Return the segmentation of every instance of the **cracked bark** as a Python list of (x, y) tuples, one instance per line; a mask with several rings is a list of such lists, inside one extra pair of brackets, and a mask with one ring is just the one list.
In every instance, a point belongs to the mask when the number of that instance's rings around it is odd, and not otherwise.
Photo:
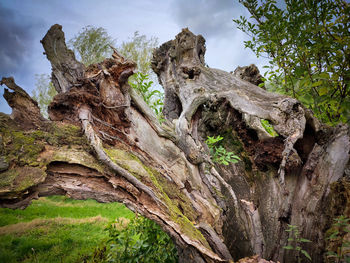
[[(286, 224), (298, 225), (302, 236), (313, 241), (304, 247), (316, 262), (322, 262), (326, 242), (324, 234), (335, 216), (350, 212), (346, 207), (349, 203), (335, 189), (340, 185), (346, 185), (350, 145), (348, 127), (340, 125), (334, 128), (324, 126), (297, 100), (281, 95), (270, 93), (247, 81), (258, 83), (258, 71), (252, 65), (246, 70), (249, 77), (206, 67), (204, 62), (205, 40), (185, 29), (172, 40), (155, 49), (152, 66), (165, 90), (164, 114), (167, 120), (160, 125), (151, 110), (137, 93), (125, 81), (133, 72), (136, 64), (121, 57), (116, 50), (111, 58), (86, 68), (77, 61), (64, 42), (64, 35), (59, 25), (54, 25), (48, 32), (42, 42), (53, 69), (52, 80), (59, 93), (49, 107), (50, 121), (43, 119), (37, 106), (23, 90), (7, 79), (1, 82), (14, 91), (7, 99), (14, 112), (11, 116), (1, 114), (1, 158), (7, 161), (0, 175), (7, 182), (0, 185), (0, 202), (3, 207), (25, 207), (35, 197), (53, 194), (65, 194), (78, 199), (93, 198), (101, 202), (122, 202), (130, 208), (155, 221), (172, 237), (178, 249), (180, 262), (226, 262), (253, 255), (276, 261), (293, 262), (294, 252), (281, 249), (287, 243)], [(224, 146), (240, 155), (242, 161), (228, 166), (213, 164), (204, 141), (213, 135), (224, 135)], [(30, 159), (9, 157), (16, 141), (15, 133), (5, 131), (12, 130), (34, 136), (37, 144), (42, 146)], [(73, 140), (54, 140), (60, 129), (67, 129), (67, 123), (81, 127), (86, 139), (73, 136)], [(261, 126), (261, 119), (269, 120), (279, 136), (274, 138)], [(32, 171), (30, 183), (22, 186), (21, 182), (29, 176), (25, 169)], [(18, 98), (16, 104), (9, 97)]]

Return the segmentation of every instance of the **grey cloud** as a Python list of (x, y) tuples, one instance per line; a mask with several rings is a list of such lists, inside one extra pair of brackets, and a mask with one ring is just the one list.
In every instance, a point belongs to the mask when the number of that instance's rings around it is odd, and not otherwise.
[(182, 27), (189, 27), (190, 30), (197, 34), (203, 34), (206, 38), (217, 37), (224, 37), (228, 34), (232, 34), (235, 27), (232, 19), (245, 10), (243, 8), (237, 1), (231, 0), (176, 0), (172, 4), (172, 11), (176, 22)]
[(0, 4), (0, 62), (0, 76), (14, 75), (13, 74), (18, 71), (18, 70), (29, 55), (30, 49), (33, 42), (33, 38), (31, 34), (31, 30), (32, 24), (20, 18), (17, 13), (12, 10), (8, 9), (4, 7)]
[(177, 24), (181, 27), (188, 27), (194, 34), (202, 34), (206, 39), (207, 50), (205, 59), (209, 66), (222, 69), (228, 71), (234, 70), (238, 65), (245, 66), (253, 63), (259, 66), (259, 70), (267, 61), (261, 58), (258, 59), (252, 51), (244, 47), (244, 41), (250, 39), (247, 35), (237, 29), (235, 24), (232, 20), (241, 16), (250, 17), (248, 11), (236, 0), (174, 0), (172, 3), (172, 15)]

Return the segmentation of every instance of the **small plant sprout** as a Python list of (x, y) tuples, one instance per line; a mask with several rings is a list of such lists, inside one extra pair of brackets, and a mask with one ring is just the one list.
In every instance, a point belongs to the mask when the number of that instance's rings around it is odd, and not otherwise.
[(239, 157), (232, 152), (227, 152), (225, 148), (221, 145), (217, 146), (214, 144), (216, 144), (222, 140), (223, 138), (222, 136), (218, 135), (217, 137), (213, 136), (214, 137), (208, 136), (206, 141), (205, 141), (209, 148), (211, 157), (213, 162), (226, 165), (229, 165), (229, 163), (237, 163), (240, 159)]
[(276, 137), (278, 136), (278, 134), (274, 129), (270, 122), (268, 120), (262, 119), (261, 118), (261, 123), (263, 127), (271, 136)]
[(140, 72), (133, 74), (133, 76), (129, 79), (129, 85), (134, 89), (142, 96), (144, 100), (150, 107), (155, 113), (159, 121), (162, 122), (164, 121), (164, 117), (162, 113), (163, 109), (163, 102), (164, 96), (163, 92), (160, 91), (152, 87), (153, 83), (154, 82), (149, 80), (149, 76)]
[(303, 250), (301, 246), (301, 243), (306, 243), (311, 242), (310, 240), (303, 238), (300, 237), (300, 233), (298, 229), (298, 226), (288, 224), (288, 229), (286, 229), (286, 232), (289, 232), (288, 245), (283, 247), (284, 249), (289, 250), (293, 250), (298, 251), (298, 258), (298, 262), (301, 262), (301, 258), (299, 255), (301, 253), (309, 260), (311, 261), (312, 260), (310, 256), (307, 251)]
[(332, 225), (331, 231), (330, 232), (330, 236), (326, 239), (333, 243), (337, 245), (336, 247), (336, 251), (327, 251), (326, 254), (328, 259), (332, 261), (329, 262), (343, 262), (350, 263), (350, 243), (349, 241), (345, 239), (345, 235), (349, 233), (350, 233), (350, 218), (348, 218), (342, 215), (334, 219), (335, 222)]

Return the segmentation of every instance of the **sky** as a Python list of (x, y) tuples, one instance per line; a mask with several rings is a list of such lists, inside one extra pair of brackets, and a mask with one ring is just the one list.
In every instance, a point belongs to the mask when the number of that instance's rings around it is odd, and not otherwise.
[[(243, 66), (255, 63), (260, 69), (268, 62), (261, 58), (257, 59), (252, 51), (245, 49), (243, 41), (249, 39), (246, 35), (237, 29), (232, 20), (242, 15), (248, 17), (247, 11), (235, 0), (96, 0), (0, 0), (0, 79), (4, 77), (13, 76), (17, 84), (27, 91), (31, 96), (36, 82), (35, 74), (51, 74), (51, 65), (43, 54), (43, 49), (40, 41), (53, 24), (61, 24), (67, 41), (72, 38), (84, 27), (89, 25), (105, 28), (110, 36), (116, 40), (116, 46), (132, 37), (135, 31), (150, 37), (157, 37), (160, 44), (175, 38), (182, 28), (188, 27), (193, 33), (203, 35), (206, 40), (207, 49), (205, 59), (207, 64), (213, 68), (217, 68), (227, 71), (232, 71), (238, 66)], [(0, 112), (11, 113), (11, 110), (2, 96), (5, 86), (0, 86)]]

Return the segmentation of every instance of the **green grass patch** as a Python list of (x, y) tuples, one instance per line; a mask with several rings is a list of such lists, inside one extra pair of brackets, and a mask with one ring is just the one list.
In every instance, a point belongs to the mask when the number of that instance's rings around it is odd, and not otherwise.
[(52, 196), (33, 201), (33, 204), (23, 210), (0, 209), (0, 262), (80, 262), (83, 257), (92, 253), (93, 250), (103, 242), (108, 239), (108, 233), (105, 229), (109, 222), (113, 221), (120, 217), (132, 219), (135, 215), (123, 205), (118, 203), (101, 204), (93, 200), (80, 201), (61, 196)]
[(26, 222), (38, 218), (53, 218), (57, 217), (80, 218), (93, 217), (99, 215), (110, 220), (113, 220), (120, 217), (133, 218), (133, 213), (122, 204), (118, 203), (109, 203), (105, 204), (99, 203), (94, 200), (75, 200), (62, 196), (52, 196), (50, 197), (45, 197), (38, 200), (34, 200), (30, 206), (23, 210), (15, 210), (4, 208), (0, 208), (0, 227), (11, 224), (15, 224), (19, 222)]

